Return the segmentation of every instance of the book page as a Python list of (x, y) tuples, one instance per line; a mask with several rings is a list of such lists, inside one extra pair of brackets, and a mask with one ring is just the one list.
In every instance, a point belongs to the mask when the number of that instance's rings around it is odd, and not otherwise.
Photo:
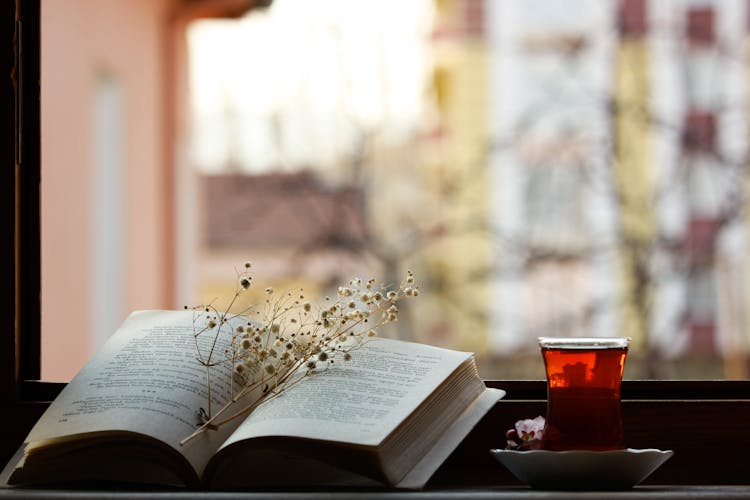
[(308, 376), (273, 399), (256, 408), (221, 448), (250, 437), (284, 435), (376, 446), (395, 428), (466, 359), (471, 357), (471, 353), (448, 350), (426, 345), (393, 340), (375, 338), (351, 353), (352, 360), (339, 362), (320, 373)]
[(505, 391), (499, 389), (487, 388), (481, 396), (470, 406), (462, 414), (442, 435), (434, 445), (421, 459), (410, 472), (396, 484), (397, 487), (407, 489), (422, 489), (427, 482), (442, 464), (474, 427), (497, 402), (505, 396)]
[[(73, 435), (109, 431), (127, 431), (145, 434), (165, 442), (182, 453), (200, 474), (208, 459), (232, 430), (230, 426), (206, 433), (182, 447), (178, 443), (195, 430), (198, 423), (199, 408), (207, 408), (207, 387), (204, 367), (198, 362), (194, 332), (194, 311), (139, 311), (132, 314), (96, 355), (61, 392), (29, 434), (27, 443)], [(212, 398), (213, 411), (218, 410), (229, 398), (227, 367), (214, 367)], [(214, 350), (213, 360), (222, 357), (229, 341), (229, 334), (219, 337)], [(210, 350), (213, 336), (200, 337), (202, 353)]]

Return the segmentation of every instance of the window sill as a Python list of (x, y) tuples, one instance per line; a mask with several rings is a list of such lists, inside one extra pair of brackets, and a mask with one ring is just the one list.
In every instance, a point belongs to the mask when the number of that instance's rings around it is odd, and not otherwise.
[[(27, 498), (64, 499), (89, 498), (138, 499), (149, 498), (153, 499), (204, 500), (208, 498), (257, 499), (284, 499), (295, 498), (300, 500), (315, 499), (348, 499), (354, 496), (365, 496), (370, 499), (423, 499), (430, 498), (480, 500), (521, 498), (538, 499), (602, 499), (602, 492), (592, 491), (545, 491), (513, 486), (496, 486), (479, 488), (435, 489), (430, 488), (420, 491), (380, 491), (376, 490), (296, 491), (221, 492), (144, 490), (116, 491), (97, 489), (74, 490), (38, 489), (0, 489), (0, 498)], [(669, 500), (683, 499), (750, 498), (750, 493), (747, 486), (714, 486), (637, 486), (631, 490), (606, 492), (606, 497), (610, 499), (631, 498)]]
[[(642, 488), (663, 485), (706, 485), (710, 489), (690, 489), (700, 496), (710, 490), (711, 485), (748, 485), (746, 450), (750, 449), (750, 434), (747, 430), (750, 414), (750, 381), (624, 381), (622, 409), (627, 445), (632, 448), (656, 448), (673, 450), (675, 455), (645, 480)], [(488, 449), (505, 447), (505, 433), (517, 420), (546, 414), (546, 385), (541, 381), (487, 381), (487, 385), (505, 389), (508, 394), (484, 418), (446, 461), (430, 483), (435, 493), (451, 497), (450, 492), (459, 490), (476, 495), (526, 491), (506, 488), (520, 486), (518, 481), (489, 455)], [(23, 402), (6, 409), (10, 421), (0, 432), (4, 448), (12, 446), (2, 458), (2, 463), (8, 460), (49, 403), (31, 401), (52, 400), (63, 384), (28, 383), (22, 390)], [(729, 487), (728, 494), (737, 490)]]

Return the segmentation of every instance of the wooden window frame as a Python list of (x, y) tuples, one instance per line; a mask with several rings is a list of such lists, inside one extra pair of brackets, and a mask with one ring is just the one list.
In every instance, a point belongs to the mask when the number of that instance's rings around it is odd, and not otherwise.
[[(1, 29), (0, 70), (3, 79), (0, 85), (0, 115), (2, 135), (0, 141), (0, 235), (0, 266), (1, 270), (0, 313), (7, 322), (0, 336), (0, 402), (6, 424), (0, 427), (0, 459), (5, 461), (19, 444), (32, 424), (46, 408), (46, 404), (36, 402), (26, 394), (26, 387), (41, 387), (38, 382), (40, 371), (40, 264), (39, 207), (40, 166), (39, 91), (39, 0), (2, 1), (0, 16)], [(54, 391), (60, 388), (47, 386)]]
[[(2, 45), (0, 64), (2, 72), (0, 115), (2, 121), (0, 197), (0, 277), (0, 315), (14, 326), (0, 331), (0, 399), (4, 425), (0, 427), (0, 459), (4, 464), (20, 444), (33, 424), (64, 385), (40, 382), (40, 185), (39, 18), (40, 0), (18, 0), (2, 2), (0, 13)], [(750, 418), (750, 381), (624, 381), (623, 386), (623, 414), (629, 446), (638, 448), (653, 447), (675, 450), (675, 456), (648, 480), (656, 484), (747, 484), (745, 450), (750, 448), (750, 432), (746, 429)], [(434, 480), (435, 484), (480, 486), (518, 483), (492, 460), (486, 449), (504, 446), (504, 431), (518, 419), (544, 414), (546, 394), (545, 381), (487, 381), (488, 385), (504, 388), (508, 393), (507, 398), (499, 403), (453, 454)]]

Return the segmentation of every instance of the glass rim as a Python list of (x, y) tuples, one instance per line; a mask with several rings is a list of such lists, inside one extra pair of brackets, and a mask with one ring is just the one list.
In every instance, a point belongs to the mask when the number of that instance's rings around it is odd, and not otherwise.
[(631, 341), (631, 337), (538, 337), (539, 347), (546, 348), (583, 349), (628, 348)]

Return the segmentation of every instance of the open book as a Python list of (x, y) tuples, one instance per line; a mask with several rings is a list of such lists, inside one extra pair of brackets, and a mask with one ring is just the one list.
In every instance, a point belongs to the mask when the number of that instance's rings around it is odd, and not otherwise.
[(479, 377), (472, 354), (413, 343), (375, 338), (358, 348), (353, 359), (306, 378), (256, 408), (245, 417), (203, 433), (184, 444), (179, 443), (196, 429), (199, 409), (206, 406), (205, 370), (195, 359), (192, 311), (140, 311), (132, 313), (96, 356), (70, 382), (35, 425), (25, 440), (23, 454), (7, 480), (11, 484), (34, 484), (76, 481), (120, 481), (221, 489), (316, 485), (387, 485), (405, 488), (420, 488), (488, 410), (505, 392), (486, 388)]

